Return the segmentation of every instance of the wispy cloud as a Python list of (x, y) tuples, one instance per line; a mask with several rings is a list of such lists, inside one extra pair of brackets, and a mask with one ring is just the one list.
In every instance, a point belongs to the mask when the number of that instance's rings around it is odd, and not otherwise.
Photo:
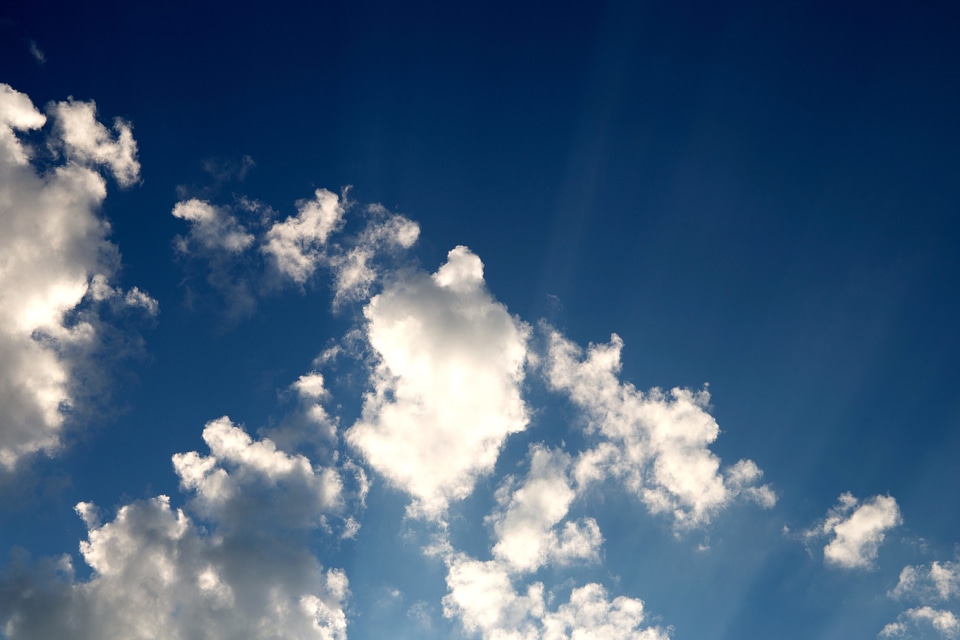
[(28, 47), (31, 54), (38, 65), (42, 65), (46, 63), (46, 57), (43, 51), (39, 47), (37, 43), (34, 40), (30, 39), (28, 41)]

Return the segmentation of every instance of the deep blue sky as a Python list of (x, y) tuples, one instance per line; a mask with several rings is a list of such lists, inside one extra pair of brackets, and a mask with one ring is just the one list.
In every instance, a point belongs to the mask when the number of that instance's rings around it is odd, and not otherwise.
[[(215, 296), (186, 303), (201, 267), (176, 256), (172, 242), (188, 228), (169, 213), (182, 192), (226, 205), (242, 194), (271, 205), (284, 218), (317, 189), (353, 185), (351, 197), (404, 214), (422, 226), (411, 260), (433, 273), (457, 244), (482, 257), (488, 289), (513, 313), (534, 325), (543, 317), (578, 344), (606, 342), (614, 331), (625, 341), (622, 376), (640, 389), (709, 386), (721, 436), (710, 448), (728, 464), (745, 457), (756, 461), (780, 497), (776, 508), (732, 507), (704, 530), (680, 537), (629, 494), (612, 496), (594, 514), (604, 534), (606, 565), (583, 570), (618, 594), (639, 598), (680, 638), (871, 638), (906, 607), (886, 596), (904, 565), (954, 560), (960, 525), (960, 361), (958, 279), (960, 272), (960, 44), (960, 9), (954, 3), (533, 3), (234, 3), (218, 6), (146, 2), (114, 6), (27, 2), (0, 10), (0, 78), (42, 108), (52, 100), (95, 100), (101, 122), (121, 117), (133, 124), (143, 182), (123, 191), (110, 181), (102, 213), (124, 258), (118, 284), (143, 288), (161, 303), (156, 326), (143, 328), (144, 355), (117, 365), (108, 409), (76, 431), (63, 455), (38, 458), (0, 501), (0, 547), (25, 547), (36, 557), (72, 552), (80, 576), (87, 576), (75, 547), (86, 534), (71, 505), (84, 499), (110, 509), (164, 492), (182, 506), (169, 456), (201, 448), (202, 423), (227, 413), (252, 433), (284, 413), (278, 395), (360, 318), (360, 306), (331, 314), (328, 286), (291, 287), (264, 297), (253, 316), (231, 321)], [(418, 599), (433, 605), (434, 637), (450, 637), (461, 627), (441, 616), (445, 567), (421, 554), (425, 525), (400, 521), (407, 498), (370, 471), (374, 484), (358, 540), (318, 551), (325, 566), (344, 566), (354, 595), (351, 638), (383, 637)], [(904, 516), (869, 570), (824, 568), (821, 548), (780, 532), (809, 529), (847, 490), (860, 499), (891, 494)], [(529, 438), (508, 442), (505, 457), (460, 510), (482, 524), (502, 473), (516, 473), (530, 441), (560, 439), (575, 419), (555, 406), (535, 417)], [(357, 417), (363, 381), (343, 381), (343, 428)], [(490, 538), (464, 525), (460, 534), (474, 555), (488, 553)], [(376, 604), (386, 584), (404, 591), (404, 605)], [(540, 381), (526, 386), (530, 399), (551, 397)], [(235, 173), (247, 155), (256, 163), (241, 180)], [(220, 182), (203, 163), (235, 172)], [(43, 65), (30, 54), (30, 40), (45, 54)], [(401, 529), (419, 542), (398, 545)], [(376, 546), (392, 559), (379, 567)]]

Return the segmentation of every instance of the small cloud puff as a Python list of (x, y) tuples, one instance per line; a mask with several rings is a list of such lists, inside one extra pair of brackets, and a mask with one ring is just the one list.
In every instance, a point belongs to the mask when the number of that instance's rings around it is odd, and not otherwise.
[(825, 520), (803, 533), (805, 539), (812, 540), (826, 536), (833, 536), (823, 550), (825, 563), (829, 566), (833, 566), (846, 569), (868, 569), (872, 567), (877, 555), (880, 544), (884, 541), (886, 532), (900, 525), (902, 520), (896, 500), (890, 496), (875, 496), (861, 503), (849, 492), (840, 495), (838, 505), (830, 509)]

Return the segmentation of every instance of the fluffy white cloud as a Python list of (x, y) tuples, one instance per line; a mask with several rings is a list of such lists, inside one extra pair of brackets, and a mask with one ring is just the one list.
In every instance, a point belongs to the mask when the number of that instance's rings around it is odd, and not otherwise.
[(880, 637), (904, 637), (910, 629), (923, 625), (931, 625), (944, 638), (956, 638), (960, 633), (960, 621), (951, 611), (935, 609), (929, 606), (923, 606), (909, 609), (900, 614), (897, 621), (887, 624), (880, 633)]
[(934, 561), (928, 566), (907, 566), (903, 568), (899, 577), (898, 583), (889, 595), (894, 598), (909, 598), (946, 600), (960, 594), (960, 563)]
[(944, 637), (953, 638), (960, 635), (960, 621), (952, 611), (931, 606), (931, 602), (939, 605), (960, 595), (960, 563), (935, 561), (927, 565), (907, 566), (901, 571), (897, 585), (888, 594), (891, 598), (918, 601), (921, 606), (910, 608), (901, 613), (895, 621), (885, 626), (880, 635), (884, 637), (901, 637), (914, 627), (930, 625)]
[(237, 253), (249, 248), (254, 241), (254, 236), (249, 233), (225, 207), (219, 207), (198, 199), (191, 199), (177, 203), (172, 210), (172, 215), (191, 223), (188, 239), (181, 237), (177, 239), (177, 248), (185, 253), (191, 252), (191, 241), (208, 250), (223, 250), (228, 252)]
[(140, 165), (137, 159), (137, 147), (130, 124), (119, 118), (115, 119), (113, 128), (116, 136), (112, 135), (106, 127), (97, 121), (95, 102), (75, 101), (71, 98), (64, 102), (55, 103), (49, 107), (49, 112), (55, 123), (55, 131), (59, 137), (53, 139), (54, 145), (61, 146), (69, 160), (82, 164), (95, 164), (107, 167), (122, 186), (129, 186), (139, 179)]
[(412, 511), (431, 517), (441, 517), (450, 501), (464, 498), (471, 492), (477, 477), (492, 471), (505, 437), (525, 428), (529, 417), (520, 393), (529, 329), (492, 298), (484, 286), (482, 262), (462, 245), (449, 252), (447, 262), (432, 276), (420, 273), (405, 273), (372, 298), (364, 310), (366, 336), (378, 359), (372, 376), (373, 390), (365, 396), (362, 417), (346, 432), (346, 440), (359, 450), (372, 467), (416, 499)]
[(113, 521), (100, 525), (95, 506), (83, 502), (76, 507), (88, 528), (87, 538), (79, 547), (84, 560), (94, 571), (89, 580), (76, 581), (69, 556), (34, 566), (15, 566), (0, 582), (0, 617), (4, 636), (11, 639), (73, 638), (79, 640), (263, 639), (296, 638), (319, 640), (346, 640), (346, 617), (343, 608), (349, 593), (346, 575), (339, 569), (324, 570), (310, 551), (306, 533), (321, 524), (321, 513), (338, 507), (340, 483), (332, 471), (312, 467), (305, 458), (281, 453), (267, 440), (255, 441), (225, 418), (209, 422), (203, 433), (212, 455), (180, 454), (173, 461), (183, 487), (197, 492), (193, 505), (202, 519), (195, 522), (180, 509), (173, 510), (166, 496), (122, 506)]
[(564, 563), (577, 559), (597, 559), (602, 537), (595, 521), (589, 517), (581, 522), (569, 522), (559, 531), (554, 528), (567, 514), (576, 494), (567, 475), (571, 461), (569, 455), (537, 446), (532, 449), (529, 472), (520, 487), (514, 487), (510, 479), (496, 492), (500, 508), (487, 520), (492, 521), (498, 540), (493, 549), (494, 557), (506, 563), (515, 571), (532, 571), (549, 562)]
[(493, 560), (481, 561), (454, 551), (445, 540), (429, 551), (442, 556), (448, 567), (447, 584), (449, 592), (443, 599), (445, 617), (458, 619), (468, 633), (478, 633), (486, 640), (558, 640), (587, 638), (664, 639), (668, 636), (661, 628), (646, 626), (642, 601), (621, 596), (610, 601), (602, 585), (592, 583), (573, 589), (567, 602), (552, 611), (547, 608), (557, 594), (547, 592), (541, 581), (525, 582), (523, 577), (546, 565), (566, 564), (575, 559), (599, 560), (599, 548), (603, 540), (596, 522), (590, 518), (560, 526), (576, 496), (569, 455), (537, 445), (531, 448), (529, 469), (522, 482), (508, 477), (496, 494), (497, 506), (487, 521), (492, 524), (497, 539), (492, 549)]
[(42, 128), (47, 121), (26, 95), (0, 84), (0, 202), (4, 203), (0, 226), (0, 405), (5, 409), (0, 420), (0, 468), (13, 469), (22, 457), (39, 451), (54, 452), (60, 445), (65, 422), (82, 389), (78, 388), (79, 370), (98, 347), (102, 326), (97, 303), (107, 300), (114, 306), (135, 306), (155, 315), (157, 302), (135, 287), (125, 294), (107, 284), (119, 265), (118, 248), (107, 240), (109, 225), (97, 213), (107, 193), (105, 179), (88, 164), (107, 167), (122, 185), (137, 180), (136, 146), (127, 124), (117, 121), (115, 138), (95, 120), (95, 104), (71, 101), (51, 104), (49, 111), (53, 126), (48, 146), (66, 158), (46, 158), (51, 164), (41, 174), (31, 162), (39, 151), (20, 141), (19, 132)]
[(591, 583), (573, 589), (568, 600), (553, 611), (548, 610), (547, 603), (553, 596), (545, 594), (543, 583), (535, 582), (518, 591), (505, 564), (497, 561), (478, 561), (461, 554), (453, 554), (447, 558), (449, 568), (447, 582), (449, 593), (443, 598), (444, 616), (459, 618), (466, 632), (477, 633), (485, 640), (586, 640), (592, 638), (626, 640), (666, 640), (670, 635), (660, 627), (646, 625), (643, 601), (621, 596), (611, 601), (602, 585)]
[(344, 213), (344, 205), (337, 195), (325, 189), (317, 189), (313, 199), (299, 202), (297, 206), (298, 213), (272, 225), (267, 232), (261, 250), (272, 259), (280, 273), (292, 279), (299, 284), (304, 284), (324, 261), (322, 249), (331, 233), (341, 226)]
[[(319, 523), (320, 514), (339, 505), (343, 481), (334, 469), (315, 467), (304, 455), (291, 455), (277, 449), (274, 443), (267, 438), (255, 441), (242, 429), (225, 417), (206, 423), (202, 437), (211, 450), (211, 456), (203, 456), (196, 452), (176, 454), (172, 461), (184, 489), (196, 492), (195, 506), (199, 512), (232, 526), (248, 528), (250, 518), (284, 523), (288, 527), (309, 525)], [(279, 485), (283, 491), (275, 490)]]
[(643, 601), (637, 599), (620, 596), (610, 601), (604, 588), (597, 583), (591, 583), (572, 591), (568, 602), (560, 606), (557, 611), (546, 615), (543, 619), (543, 634), (539, 637), (543, 640), (585, 640), (593, 638), (600, 639), (637, 640), (666, 640), (669, 636), (666, 631), (658, 627), (642, 627), (645, 618)]
[(877, 556), (879, 547), (885, 538), (887, 531), (901, 524), (902, 520), (896, 500), (890, 496), (875, 496), (861, 503), (848, 491), (840, 496), (837, 505), (829, 510), (824, 521), (805, 532), (804, 537), (809, 540), (825, 536), (833, 536), (824, 549), (824, 559), (826, 564), (848, 569), (859, 568), (870, 568)]
[(706, 389), (698, 392), (676, 388), (667, 393), (657, 388), (643, 394), (630, 383), (618, 381), (622, 340), (614, 334), (607, 345), (590, 345), (586, 353), (554, 329), (547, 327), (548, 351), (545, 366), (547, 381), (553, 389), (565, 392), (587, 414), (588, 432), (602, 437), (596, 448), (582, 453), (577, 462), (576, 477), (583, 483), (612, 476), (623, 481), (628, 489), (640, 497), (652, 513), (671, 513), (677, 527), (683, 529), (707, 523), (711, 516), (740, 495), (768, 508), (776, 503), (776, 495), (768, 485), (757, 486), (763, 472), (752, 461), (742, 460), (722, 472), (719, 458), (708, 449), (718, 436), (720, 428), (707, 410), (709, 395)]

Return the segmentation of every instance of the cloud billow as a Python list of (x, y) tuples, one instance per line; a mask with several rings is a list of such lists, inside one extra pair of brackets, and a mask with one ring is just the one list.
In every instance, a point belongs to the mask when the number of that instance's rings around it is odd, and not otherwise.
[(341, 510), (341, 483), (337, 471), (313, 466), (306, 458), (279, 451), (268, 439), (254, 440), (226, 418), (210, 421), (203, 432), (212, 454), (206, 457), (194, 452), (175, 455), (174, 465), (184, 490), (194, 493), (194, 518), (173, 506), (166, 495), (121, 506), (113, 520), (101, 525), (98, 508), (87, 502), (75, 507), (88, 529), (87, 539), (80, 544), (81, 556), (94, 572), (88, 580), (77, 581), (68, 555), (31, 566), (22, 562), (8, 569), (0, 581), (0, 620), (4, 619), (3, 636), (12, 640), (45, 640), (53, 637), (80, 640), (184, 640), (199, 637), (216, 640), (295, 638), (318, 640), (347, 640), (345, 606), (349, 595), (348, 576), (340, 569), (324, 569), (309, 549), (309, 532), (321, 528), (323, 514)]
[[(0, 402), (4, 409), (0, 422), (0, 467), (11, 472), (23, 458), (39, 452), (54, 454), (62, 447), (64, 431), (83, 396), (94, 391), (83, 384), (100, 376), (91, 361), (98, 353), (106, 327), (101, 312), (104, 306), (138, 308), (153, 316), (159, 308), (155, 300), (134, 286), (126, 292), (110, 284), (120, 264), (118, 247), (109, 241), (110, 225), (98, 213), (107, 193), (107, 183), (100, 171), (105, 169), (123, 187), (138, 181), (140, 167), (130, 125), (117, 119), (112, 132), (98, 121), (95, 103), (70, 100), (50, 104), (45, 115), (38, 111), (27, 96), (0, 83), (0, 199), (3, 203), (0, 230)], [(20, 138), (25, 133), (42, 129), (50, 123), (45, 147), (35, 147)]]

